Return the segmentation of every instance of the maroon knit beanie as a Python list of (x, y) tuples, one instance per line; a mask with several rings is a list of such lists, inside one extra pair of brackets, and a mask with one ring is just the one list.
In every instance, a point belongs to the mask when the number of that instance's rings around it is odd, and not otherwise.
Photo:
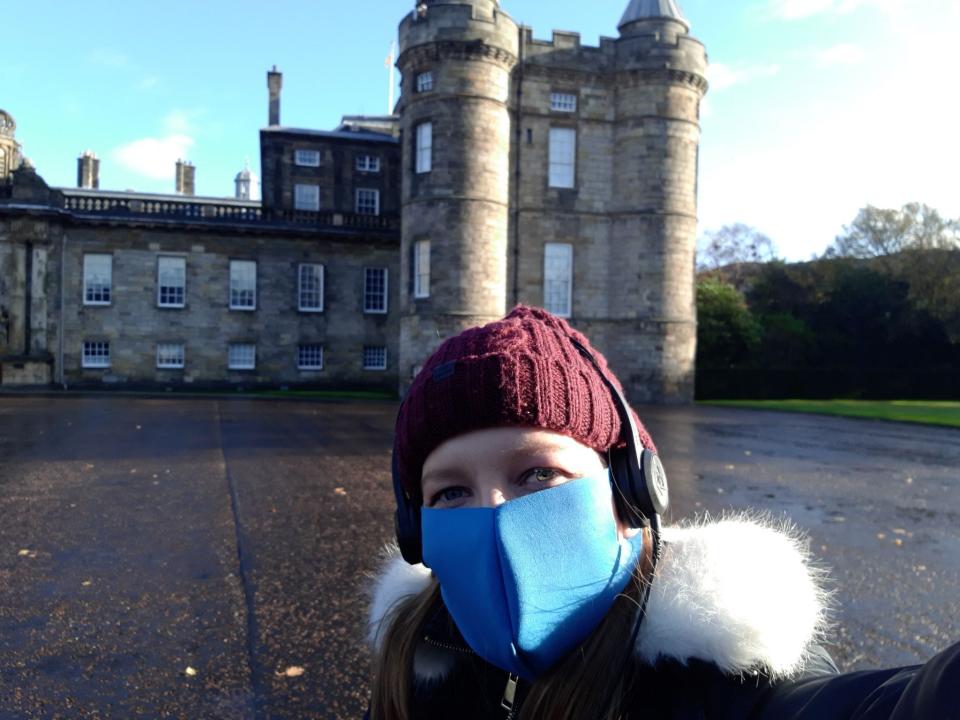
[[(540, 428), (562, 433), (601, 453), (624, 442), (620, 436), (621, 424), (611, 392), (598, 375), (597, 370), (573, 345), (572, 337), (590, 351), (607, 376), (619, 387), (619, 383), (609, 370), (605, 358), (591, 346), (588, 340), (565, 321), (540, 308), (518, 306), (502, 320), (464, 331), (446, 341), (430, 356), (414, 380), (400, 408), (396, 424), (395, 451), (400, 482), (410, 497), (419, 501), (422, 467), (429, 454), (446, 440), (474, 430), (505, 426)], [(656, 449), (649, 434), (634, 413), (641, 443), (645, 448)]]

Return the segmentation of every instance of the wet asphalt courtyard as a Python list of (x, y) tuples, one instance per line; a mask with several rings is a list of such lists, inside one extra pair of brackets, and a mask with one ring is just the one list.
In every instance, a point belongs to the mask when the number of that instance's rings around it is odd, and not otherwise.
[[(235, 398), (139, 398), (118, 396), (0, 396), (0, 718), (360, 718), (365, 707), (368, 658), (363, 642), (365, 594), (380, 548), (392, 533), (389, 451), (395, 403), (270, 401)], [(960, 636), (960, 430), (790, 414), (689, 407), (640, 409), (670, 474), (674, 521), (709, 512), (751, 509), (791, 520), (807, 531), (815, 558), (831, 571), (836, 625), (829, 646), (843, 669), (921, 662)]]

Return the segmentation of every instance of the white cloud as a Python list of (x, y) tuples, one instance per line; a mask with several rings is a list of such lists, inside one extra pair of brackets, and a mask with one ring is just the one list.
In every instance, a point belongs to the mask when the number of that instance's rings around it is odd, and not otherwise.
[(816, 51), (815, 55), (817, 63), (821, 66), (828, 66), (842, 64), (856, 64), (862, 62), (865, 58), (865, 54), (862, 48), (855, 44), (849, 43), (842, 43), (822, 50)]
[(142, 90), (149, 90), (156, 86), (159, 81), (159, 77), (155, 75), (145, 75), (140, 81), (138, 87)]
[(160, 138), (149, 137), (135, 140), (115, 148), (112, 152), (112, 156), (117, 163), (136, 174), (155, 180), (167, 180), (173, 178), (175, 173), (175, 164), (178, 159), (185, 159), (194, 142), (193, 138), (184, 134), (172, 133)]
[(184, 110), (173, 110), (163, 118), (163, 126), (168, 133), (173, 134), (189, 134), (192, 130), (191, 116), (196, 113)]
[(780, 72), (780, 66), (775, 64), (767, 65), (730, 65), (722, 63), (710, 63), (707, 73), (711, 90), (717, 92), (739, 84), (743, 84), (758, 79), (771, 77)]

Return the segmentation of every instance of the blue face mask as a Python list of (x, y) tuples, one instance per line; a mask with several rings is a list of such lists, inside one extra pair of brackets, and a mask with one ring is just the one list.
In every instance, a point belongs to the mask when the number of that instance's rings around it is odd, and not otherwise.
[(507, 502), (495, 508), (422, 509), (423, 559), (439, 580), (443, 601), (468, 645), (489, 663), (532, 681), (577, 646), (599, 624), (629, 580), (642, 547), (642, 533), (630, 541), (618, 542), (609, 474), (598, 477), (578, 479)]

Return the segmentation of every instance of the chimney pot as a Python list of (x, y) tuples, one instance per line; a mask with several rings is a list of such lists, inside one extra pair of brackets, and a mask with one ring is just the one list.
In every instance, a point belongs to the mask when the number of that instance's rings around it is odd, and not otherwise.
[(280, 125), (280, 100), (282, 85), (282, 74), (276, 68), (275, 64), (272, 70), (267, 72), (267, 81), (269, 93), (269, 114), (268, 119), (270, 127), (276, 127)]
[(78, 188), (87, 189), (99, 189), (99, 166), (100, 162), (95, 153), (89, 150), (85, 150), (78, 159), (78, 165), (77, 184)]
[(176, 164), (176, 185), (175, 189), (177, 194), (187, 196), (195, 196), (195, 168), (193, 164), (187, 161), (178, 160)]

